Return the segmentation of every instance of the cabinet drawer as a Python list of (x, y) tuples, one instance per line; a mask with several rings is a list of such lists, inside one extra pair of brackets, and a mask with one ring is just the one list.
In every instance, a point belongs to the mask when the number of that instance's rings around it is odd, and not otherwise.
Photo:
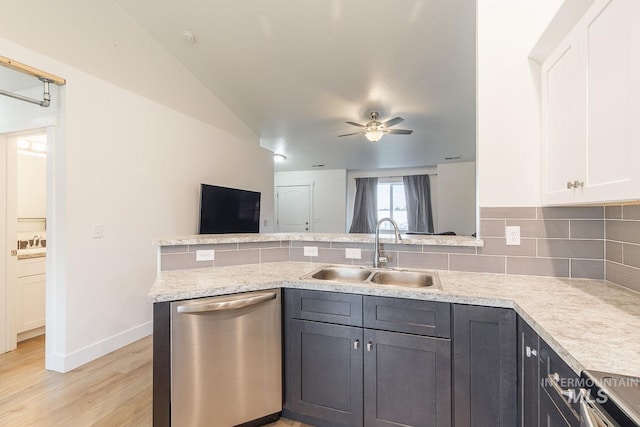
[(579, 406), (577, 397), (572, 399), (561, 393), (573, 390), (574, 396), (577, 396), (579, 391), (579, 375), (574, 372), (549, 346), (546, 342), (540, 340), (539, 358), (540, 394), (542, 400), (542, 394), (546, 393), (570, 425), (574, 425), (579, 418)]
[(364, 326), (368, 328), (407, 333), (445, 338), (451, 338), (451, 320), (450, 303), (384, 297), (364, 296)]
[(352, 326), (362, 326), (362, 295), (356, 295), (330, 292), (293, 289), (287, 289), (285, 293), (285, 309), (287, 310), (286, 317)]
[(40, 274), (45, 274), (46, 270), (46, 258), (36, 258), (32, 259), (17, 260), (17, 277), (22, 277), (35, 275)]

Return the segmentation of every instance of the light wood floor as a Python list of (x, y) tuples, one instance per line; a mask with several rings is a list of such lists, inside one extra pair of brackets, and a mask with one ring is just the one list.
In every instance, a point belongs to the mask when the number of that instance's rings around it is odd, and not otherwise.
[[(79, 427), (96, 426), (115, 427), (152, 425), (152, 339), (148, 337), (65, 374), (44, 370), (44, 335), (20, 343), (17, 350), (0, 355), (0, 427)], [(304, 424), (283, 419), (268, 427), (311, 427)]]

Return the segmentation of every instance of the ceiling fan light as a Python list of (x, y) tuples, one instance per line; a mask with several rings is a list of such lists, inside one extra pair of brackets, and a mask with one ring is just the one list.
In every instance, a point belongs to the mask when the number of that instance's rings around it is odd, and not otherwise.
[(384, 134), (385, 133), (381, 130), (373, 130), (365, 132), (365, 135), (368, 140), (372, 142), (376, 142), (380, 140)]

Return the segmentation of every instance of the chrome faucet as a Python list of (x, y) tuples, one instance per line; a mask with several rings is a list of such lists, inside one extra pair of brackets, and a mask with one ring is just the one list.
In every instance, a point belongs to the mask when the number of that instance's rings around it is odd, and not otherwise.
[(394, 228), (395, 236), (395, 243), (402, 242), (402, 239), (400, 233), (399, 228), (396, 222), (391, 218), (386, 217), (379, 220), (376, 227), (375, 238), (375, 247), (373, 263), (373, 268), (379, 268), (381, 261), (385, 263), (389, 261), (387, 256), (380, 256), (380, 239), (379, 239), (381, 224), (386, 221), (391, 223)]
[(40, 235), (36, 234), (33, 238), (33, 246), (36, 247), (39, 245), (42, 238)]

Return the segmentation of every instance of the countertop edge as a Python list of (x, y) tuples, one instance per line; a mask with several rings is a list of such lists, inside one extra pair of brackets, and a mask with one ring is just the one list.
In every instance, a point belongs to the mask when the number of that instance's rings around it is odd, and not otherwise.
[[(156, 239), (152, 242), (154, 246), (167, 246), (225, 243), (248, 243), (281, 241), (285, 240), (308, 241), (314, 241), (348, 243), (374, 243), (376, 237), (372, 234), (323, 233), (248, 233), (244, 234), (221, 234), (173, 236)], [(402, 234), (402, 240), (397, 244), (416, 245), (468, 247), (484, 247), (484, 242), (480, 239), (468, 236), (422, 235)], [(380, 240), (386, 243), (394, 242), (393, 236), (383, 235)]]

